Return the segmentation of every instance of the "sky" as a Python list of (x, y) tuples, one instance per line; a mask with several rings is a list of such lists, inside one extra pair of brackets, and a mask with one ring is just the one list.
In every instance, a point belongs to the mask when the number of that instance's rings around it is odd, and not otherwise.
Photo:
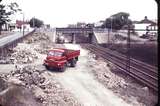
[[(97, 22), (101, 20), (104, 20), (112, 15), (117, 13), (120, 12), (126, 12), (130, 14), (130, 19), (133, 20), (141, 20), (145, 18), (143, 17), (147, 15), (148, 19), (157, 19), (157, 3), (153, 0), (3, 0), (4, 3), (7, 3), (15, 1), (19, 4), (19, 6), (23, 11), (26, 20), (28, 20), (33, 17), (43, 20), (45, 24), (49, 24), (53, 27), (65, 27), (69, 24), (76, 24), (77, 22), (81, 22), (92, 23)], [(12, 16), (13, 19), (22, 19), (23, 15), (17, 12), (16, 16)]]

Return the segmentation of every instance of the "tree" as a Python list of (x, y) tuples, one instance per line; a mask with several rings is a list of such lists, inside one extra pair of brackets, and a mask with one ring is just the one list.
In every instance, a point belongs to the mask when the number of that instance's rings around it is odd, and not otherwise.
[(38, 27), (38, 28), (42, 26), (44, 24), (42, 20), (35, 18), (31, 18), (33, 19), (30, 19), (29, 23), (31, 27)]
[[(21, 9), (17, 8), (20, 6), (15, 2), (13, 3), (8, 4), (10, 5), (6, 5), (0, 4), (0, 33), (1, 36), (2, 26), (3, 25), (7, 23), (7, 22), (11, 21), (10, 18), (11, 15), (19, 11), (21, 11)], [(0, 3), (1, 3), (2, 0), (0, 0)]]
[(112, 29), (116, 29), (117, 30), (121, 29), (124, 25), (131, 24), (132, 24), (132, 22), (129, 18), (128, 20), (129, 14), (130, 13), (120, 12), (118, 13), (113, 15), (105, 20), (104, 25), (103, 23), (102, 28), (111, 28), (112, 26)]

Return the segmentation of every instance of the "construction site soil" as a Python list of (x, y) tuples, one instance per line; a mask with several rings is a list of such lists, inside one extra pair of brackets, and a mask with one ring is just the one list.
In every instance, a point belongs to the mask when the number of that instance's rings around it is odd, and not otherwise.
[[(18, 44), (3, 60), (0, 65), (2, 66), (8, 64), (9, 66), (13, 65), (15, 68), (8, 67), (5, 69), (0, 69), (0, 105), (3, 106), (154, 106), (157, 102), (157, 95), (152, 92), (148, 87), (138, 84), (135, 80), (128, 76), (118, 71), (115, 66), (109, 62), (104, 61), (102, 58), (98, 57), (89, 51), (83, 48), (79, 45), (73, 44), (55, 44), (51, 39), (53, 35), (47, 32), (41, 32), (37, 31), (32, 35), (28, 36), (23, 42)], [(65, 48), (72, 49), (80, 49), (81, 53), (79, 60), (75, 68), (68, 67), (65, 72), (58, 72), (54, 70), (48, 70), (42, 65), (45, 58), (48, 50), (55, 47)], [(8, 72), (7, 69), (12, 70)]]

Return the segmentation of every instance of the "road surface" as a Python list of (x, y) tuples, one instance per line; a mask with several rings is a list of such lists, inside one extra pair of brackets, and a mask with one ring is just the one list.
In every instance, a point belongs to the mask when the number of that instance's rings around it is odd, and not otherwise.
[[(0, 40), (0, 47), (4, 46), (5, 45), (8, 43), (12, 42), (17, 39), (22, 37), (23, 35), (23, 33), (21, 32), (17, 32), (15, 33), (10, 35), (2, 38)], [(25, 35), (29, 33), (30, 32), (26, 32), (24, 33)]]
[(81, 46), (70, 44), (65, 44), (66, 48), (73, 49), (75, 49), (76, 48), (81, 50), (81, 55), (79, 58), (79, 60), (76, 67), (74, 68), (69, 68), (63, 73), (57, 74), (57, 78), (64, 87), (74, 94), (77, 99), (79, 100), (82, 105), (87, 106), (132, 106), (117, 96), (110, 90), (106, 88), (94, 78), (89, 67), (87, 67), (88, 59), (88, 52), (83, 49), (79, 47)]

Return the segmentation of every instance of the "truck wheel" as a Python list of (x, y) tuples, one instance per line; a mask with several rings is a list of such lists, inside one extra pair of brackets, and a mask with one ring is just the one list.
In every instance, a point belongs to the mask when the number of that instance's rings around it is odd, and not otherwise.
[(51, 68), (49, 66), (45, 65), (46, 69), (49, 70)]
[(78, 57), (74, 58), (77, 60), (75, 61), (78, 61)]
[(77, 60), (73, 59), (71, 61), (71, 67), (75, 67), (76, 65), (76, 61)]
[(66, 70), (66, 65), (67, 67), (66, 62), (63, 67), (59, 69), (62, 73), (63, 72)]

